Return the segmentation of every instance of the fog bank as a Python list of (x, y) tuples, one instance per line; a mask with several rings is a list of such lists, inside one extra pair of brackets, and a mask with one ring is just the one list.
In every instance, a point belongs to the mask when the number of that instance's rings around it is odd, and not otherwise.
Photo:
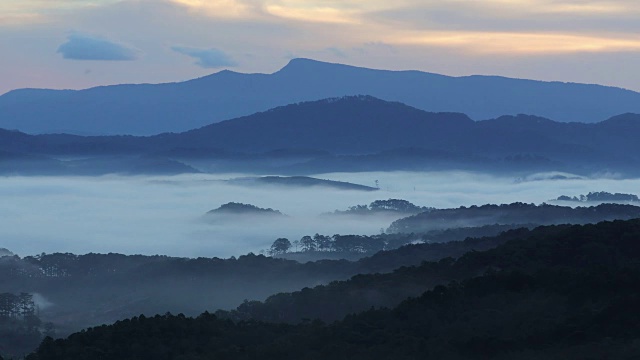
[[(611, 177), (563, 180), (544, 180), (546, 176), (532, 176), (537, 181), (517, 181), (513, 178), (497, 177), (485, 174), (458, 172), (413, 173), (409, 172), (382, 172), (378, 173), (333, 173), (314, 176), (318, 178), (375, 186), (377, 180), (381, 190), (374, 192), (345, 191), (320, 187), (306, 188), (288, 188), (276, 186), (244, 187), (217, 181), (245, 175), (241, 174), (210, 175), (206, 174), (159, 177), (127, 177), (123, 176), (85, 177), (0, 177), (0, 245), (22, 256), (47, 252), (153, 254), (192, 257), (225, 257), (259, 251), (266, 248), (279, 236), (295, 240), (304, 235), (323, 234), (374, 234), (389, 226), (395, 217), (323, 217), (318, 215), (381, 199), (397, 198), (407, 200), (417, 205), (441, 208), (513, 202), (541, 203), (562, 195), (577, 195), (595, 191), (638, 193), (640, 179), (620, 180)], [(204, 213), (228, 202), (239, 202), (278, 210), (290, 217), (280, 219), (239, 218), (221, 223), (209, 223), (203, 220)]]

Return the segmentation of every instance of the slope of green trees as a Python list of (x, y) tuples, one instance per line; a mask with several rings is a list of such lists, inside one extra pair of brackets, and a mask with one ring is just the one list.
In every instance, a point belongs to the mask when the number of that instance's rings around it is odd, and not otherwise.
[(51, 323), (43, 323), (38, 315), (39, 310), (33, 300), (33, 294), (23, 293), (18, 294), (8, 293), (0, 293), (0, 354), (11, 356), (18, 356), (26, 354), (34, 349), (40, 342), (44, 335), (51, 335), (55, 332)]
[(494, 224), (475, 227), (465, 227), (433, 230), (422, 233), (398, 233), (370, 235), (347, 235), (335, 234), (331, 236), (318, 234), (311, 236), (307, 235), (298, 240), (290, 241), (288, 247), (283, 245), (288, 239), (278, 238), (266, 252), (272, 256), (298, 260), (297, 255), (304, 255), (306, 259), (321, 260), (328, 256), (333, 255), (347, 259), (357, 255), (361, 258), (372, 256), (383, 250), (387, 252), (396, 250), (409, 244), (418, 245), (426, 243), (434, 246), (423, 246), (433, 251), (439, 248), (445, 250), (446, 255), (439, 257), (429, 256), (423, 260), (431, 260), (449, 256), (457, 256), (447, 252), (461, 244), (434, 245), (439, 243), (460, 242), (469, 238), (478, 238), (496, 236), (506, 231), (522, 228), (534, 228), (539, 225), (531, 224), (516, 224), (502, 225)]
[(543, 225), (566, 224), (583, 224), (603, 221), (636, 219), (640, 217), (640, 207), (631, 205), (619, 204), (601, 204), (597, 206), (571, 208), (573, 207), (544, 204), (539, 205), (517, 202), (509, 204), (473, 206), (448, 209), (439, 209), (421, 213), (395, 221), (389, 226), (388, 232), (395, 233), (422, 233), (432, 230), (463, 227), (475, 227), (494, 224), (506, 225), (511, 224), (532, 224)]
[[(196, 318), (168, 314), (151, 317), (140, 316), (111, 325), (92, 328), (59, 340), (47, 338), (28, 360), (81, 359), (407, 359), (427, 358), (448, 359), (634, 359), (640, 356), (640, 278), (640, 220), (599, 223), (595, 225), (542, 227), (532, 231), (523, 230), (518, 236), (491, 250), (470, 252), (457, 260), (452, 259), (399, 269), (388, 278), (383, 275), (357, 276), (342, 285), (340, 291), (328, 293), (307, 288), (294, 297), (299, 304), (308, 303), (318, 314), (328, 307), (340, 307), (342, 299), (363, 286), (383, 288), (395, 286), (412, 277), (426, 281), (440, 276), (440, 284), (416, 297), (408, 298), (392, 308), (371, 308), (329, 324), (310, 318), (295, 324), (264, 322), (252, 318), (236, 321), (205, 313)], [(277, 312), (292, 311), (290, 302), (284, 306), (274, 306), (266, 310), (275, 319)]]
[(194, 316), (205, 310), (233, 309), (245, 299), (262, 300), (271, 295), (349, 278), (357, 274), (386, 273), (404, 265), (416, 265), (425, 260), (433, 261), (445, 257), (457, 257), (469, 251), (488, 249), (508, 240), (508, 237), (470, 239), (443, 244), (419, 244), (380, 253), (352, 262), (342, 260), (301, 263), (251, 254), (229, 259), (209, 258), (186, 259), (173, 257), (111, 254), (91, 254), (81, 255), (57, 253), (34, 256), (5, 258), (0, 264), (0, 288), (4, 291), (38, 293), (56, 305), (41, 312), (40, 317), (44, 322), (54, 322), (58, 334), (66, 335), (86, 327), (107, 323), (141, 314), (152, 315), (169, 311)]
[(347, 210), (343, 211), (338, 210), (328, 214), (337, 215), (367, 215), (383, 213), (389, 213), (412, 214), (433, 210), (435, 208), (423, 207), (425, 206), (420, 207), (406, 200), (400, 199), (389, 199), (387, 200), (376, 200), (368, 205), (358, 205), (349, 207)]

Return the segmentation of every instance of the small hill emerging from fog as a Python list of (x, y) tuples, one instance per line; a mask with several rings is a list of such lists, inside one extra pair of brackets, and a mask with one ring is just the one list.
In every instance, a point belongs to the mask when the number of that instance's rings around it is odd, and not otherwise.
[(377, 188), (346, 182), (320, 179), (304, 176), (293, 176), (289, 177), (277, 176), (267, 176), (263, 177), (245, 177), (228, 180), (229, 183), (236, 185), (250, 186), (269, 185), (292, 187), (316, 187), (318, 186), (332, 188), (342, 190), (367, 191), (374, 191), (378, 190)]
[(400, 199), (390, 199), (386, 200), (376, 200), (368, 205), (357, 205), (349, 207), (346, 211), (335, 210), (333, 213), (329, 213), (325, 215), (367, 215), (390, 214), (416, 214), (431, 210), (434, 208), (422, 207), (418, 206), (406, 200)]
[(279, 211), (269, 208), (261, 208), (254, 205), (233, 202), (229, 202), (220, 206), (219, 208), (208, 211), (205, 215), (248, 215), (271, 216), (286, 216)]
[(243, 74), (226, 70), (205, 77), (177, 83), (104, 86), (79, 91), (67, 90), (23, 89), (12, 91), (0, 96), (0, 127), (34, 133), (117, 134), (148, 135), (170, 132), (179, 132), (293, 103), (350, 95), (370, 95), (389, 101), (398, 101), (426, 111), (466, 113), (475, 120), (494, 118), (503, 115), (529, 114), (551, 118), (559, 121), (594, 122), (625, 112), (640, 112), (640, 93), (622, 89), (595, 85), (514, 79), (495, 76), (475, 76), (453, 77), (418, 71), (397, 71), (377, 70), (303, 59), (293, 59), (282, 69), (272, 74)]
[(516, 202), (511, 204), (474, 206), (449, 209), (438, 209), (422, 213), (394, 221), (389, 227), (388, 231), (394, 233), (424, 233), (432, 230), (496, 224), (504, 225), (515, 224), (530, 224), (545, 225), (568, 224), (581, 224), (594, 223), (607, 220), (626, 220), (640, 218), (640, 207), (631, 205), (617, 204), (603, 204), (591, 207), (573, 207), (544, 204), (539, 205)]

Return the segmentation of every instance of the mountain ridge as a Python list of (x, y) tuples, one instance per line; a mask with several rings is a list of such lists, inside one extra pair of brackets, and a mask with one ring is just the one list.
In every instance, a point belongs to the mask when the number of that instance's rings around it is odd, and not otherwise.
[[(637, 173), (640, 166), (640, 145), (634, 135), (640, 132), (640, 115), (626, 114), (593, 124), (558, 122), (531, 115), (504, 116), (490, 120), (474, 121), (464, 114), (427, 112), (398, 102), (389, 102), (369, 96), (345, 96), (345, 97), (297, 103), (183, 132), (140, 137), (128, 135), (106, 136), (81, 136), (65, 134), (30, 135), (14, 131), (0, 131), (0, 151), (51, 156), (148, 156), (188, 162), (194, 160), (218, 172), (225, 167), (229, 170), (279, 174), (301, 175), (352, 169), (356, 171), (448, 169), (492, 171), (498, 169), (572, 172), (585, 175), (604, 171)], [(244, 164), (242, 168), (233, 168), (240, 163)]]
[(65, 129), (70, 133), (151, 135), (166, 132), (181, 132), (215, 122), (245, 116), (279, 106), (340, 96), (365, 94), (389, 101), (398, 101), (425, 111), (436, 112), (462, 112), (476, 120), (495, 118), (501, 115), (525, 113), (565, 122), (573, 121), (590, 123), (622, 113), (631, 112), (640, 113), (640, 93), (624, 89), (599, 85), (540, 81), (481, 75), (454, 77), (413, 70), (394, 71), (374, 69), (302, 59), (294, 59), (281, 69), (271, 74), (248, 74), (229, 71), (223, 71), (195, 79), (180, 82), (153, 84), (127, 84), (102, 86), (79, 90), (20, 89), (11, 91), (0, 96), (0, 127), (34, 134), (49, 133)]

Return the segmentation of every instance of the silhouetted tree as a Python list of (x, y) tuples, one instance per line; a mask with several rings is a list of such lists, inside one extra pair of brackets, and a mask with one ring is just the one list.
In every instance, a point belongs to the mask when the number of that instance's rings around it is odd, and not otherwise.
[(317, 248), (316, 244), (312, 237), (308, 236), (304, 236), (300, 239), (300, 243), (303, 251), (315, 251)]
[(323, 251), (327, 251), (331, 250), (332, 246), (332, 240), (330, 237), (322, 235), (316, 233), (313, 238), (313, 240), (316, 245), (318, 250)]
[(288, 239), (284, 238), (277, 238), (271, 246), (270, 251), (271, 255), (274, 255), (286, 253), (291, 247), (291, 243)]

